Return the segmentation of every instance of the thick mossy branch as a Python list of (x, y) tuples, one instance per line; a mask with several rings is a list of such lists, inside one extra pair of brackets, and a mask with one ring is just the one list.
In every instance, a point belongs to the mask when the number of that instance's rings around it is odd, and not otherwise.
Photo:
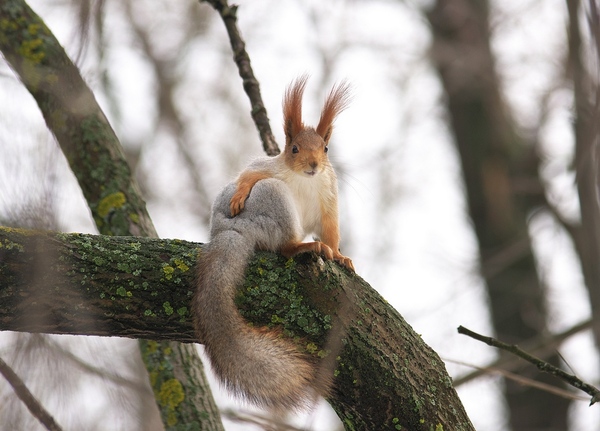
[[(331, 372), (335, 377), (335, 385), (329, 400), (349, 430), (473, 430), (442, 362), (392, 307), (361, 279), (311, 255), (304, 255), (293, 261), (270, 253), (258, 253), (251, 263), (245, 285), (241, 288), (238, 303), (245, 317), (253, 324), (282, 327), (284, 335), (295, 338), (300, 346), (316, 356), (324, 356), (330, 351)], [(185, 241), (38, 232), (0, 228), (0, 330), (9, 330), (68, 334), (114, 336), (188, 342), (202, 341), (195, 336), (189, 311), (194, 285), (194, 267), (201, 245)], [(341, 328), (339, 344), (327, 342), (327, 332)]]
[(193, 273), (190, 269), (194, 266), (197, 253), (197, 245), (185, 242), (131, 237), (116, 237), (36, 232), (2, 228), (0, 235), (0, 329), (7, 330), (64, 334), (78, 334), (176, 340), (190, 342), (195, 341), (189, 313)]

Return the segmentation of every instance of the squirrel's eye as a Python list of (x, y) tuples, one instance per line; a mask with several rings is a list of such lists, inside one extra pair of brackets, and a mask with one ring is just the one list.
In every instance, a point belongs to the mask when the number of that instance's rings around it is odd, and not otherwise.
[(327, 153), (328, 151), (328, 146), (325, 146), (324, 148), (324, 152)]
[(296, 154), (297, 152), (298, 154), (299, 150), (297, 146), (295, 145), (293, 145), (292, 149), (292, 153)]

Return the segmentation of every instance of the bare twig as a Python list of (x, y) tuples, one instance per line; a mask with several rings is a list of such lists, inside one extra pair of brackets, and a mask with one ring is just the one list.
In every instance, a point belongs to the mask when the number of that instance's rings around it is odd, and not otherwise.
[(250, 59), (245, 48), (245, 43), (240, 34), (237, 24), (237, 5), (228, 5), (227, 0), (201, 0), (211, 4), (219, 13), (225, 25), (230, 41), (236, 65), (238, 66), (239, 74), (243, 81), (243, 87), (250, 100), (251, 106), (251, 114), (259, 133), (265, 151), (268, 155), (273, 156), (279, 154), (280, 150), (272, 133), (266, 109), (262, 100), (258, 81), (255, 77), (252, 69)]
[(549, 363), (530, 354), (521, 349), (516, 345), (510, 345), (490, 337), (481, 335), (462, 326), (458, 326), (458, 333), (466, 335), (477, 340), (511, 353), (527, 361), (536, 366), (539, 370), (553, 375), (561, 379), (572, 386), (585, 392), (592, 396), (590, 403), (592, 405), (600, 400), (600, 390), (589, 384), (584, 382), (574, 375), (568, 373), (554, 366)]
[(54, 418), (50, 415), (29, 390), (17, 374), (13, 371), (11, 367), (0, 358), (0, 372), (12, 387), (18, 397), (26, 406), (33, 416), (39, 420), (44, 425), (47, 430), (54, 431), (62, 431), (62, 428), (55, 422)]
[[(573, 326), (563, 332), (544, 337), (536, 337), (527, 341), (522, 343), (523, 349), (544, 358), (553, 354), (558, 347), (563, 341), (576, 334), (591, 327), (592, 320), (588, 319)], [(519, 359), (512, 356), (503, 356), (488, 364), (481, 367), (474, 367), (476, 370), (463, 376), (453, 380), (454, 386), (457, 387), (472, 380), (485, 375), (488, 370), (493, 370), (500, 369), (508, 371), (513, 371), (519, 367)]]

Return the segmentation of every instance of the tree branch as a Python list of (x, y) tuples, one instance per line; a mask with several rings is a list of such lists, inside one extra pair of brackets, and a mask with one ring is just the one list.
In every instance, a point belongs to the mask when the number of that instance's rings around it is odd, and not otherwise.
[[(592, 321), (589, 319), (575, 325), (572, 327), (562, 332), (548, 336), (537, 336), (522, 343), (523, 350), (530, 352), (539, 356), (543, 359), (554, 354), (560, 344), (567, 339), (572, 336), (591, 327)], [(453, 380), (455, 388), (459, 386), (488, 373), (489, 370), (495, 371), (501, 369), (504, 371), (513, 371), (521, 366), (520, 360), (513, 356), (502, 356), (487, 365), (480, 367), (476, 367), (475, 371)]]
[[(401, 429), (428, 431), (440, 425), (445, 429), (468, 431), (473, 429), (440, 358), (383, 298), (359, 277), (347, 273), (332, 263), (325, 263), (314, 255), (300, 255), (297, 260), (287, 260), (271, 253), (257, 253), (248, 270), (246, 285), (239, 289), (237, 302), (244, 317), (257, 326), (270, 325), (274, 322), (285, 322), (282, 333), (297, 341), (304, 348), (323, 353), (322, 346), (331, 326), (343, 328), (341, 353), (333, 358), (335, 382), (329, 401), (349, 430)], [(174, 240), (36, 232), (14, 229), (0, 228), (0, 330), (128, 337), (187, 342), (197, 342), (189, 310), (194, 283), (196, 258), (203, 248), (198, 244)]]
[(510, 345), (490, 337), (481, 335), (462, 326), (458, 326), (459, 333), (470, 337), (489, 345), (511, 353), (529, 362), (537, 367), (540, 371), (551, 374), (561, 379), (570, 385), (585, 392), (591, 396), (590, 406), (599, 401), (600, 401), (600, 390), (589, 384), (584, 382), (574, 375), (567, 373), (547, 362), (528, 353), (521, 349), (516, 345)]
[(245, 47), (245, 43), (242, 38), (237, 25), (237, 5), (228, 5), (227, 0), (200, 0), (211, 4), (211, 5), (220, 15), (225, 25), (229, 38), (234, 57), (234, 60), (238, 68), (239, 74), (243, 81), (243, 87), (250, 100), (251, 106), (251, 115), (259, 132), (263, 147), (267, 155), (274, 156), (281, 152), (272, 133), (266, 109), (263, 102), (258, 81), (254, 75), (249, 57)]
[(62, 431), (62, 428), (58, 425), (54, 419), (32, 394), (22, 380), (2, 358), (0, 358), (0, 372), (12, 387), (18, 397), (26, 406), (33, 416), (40, 421), (48, 431)]

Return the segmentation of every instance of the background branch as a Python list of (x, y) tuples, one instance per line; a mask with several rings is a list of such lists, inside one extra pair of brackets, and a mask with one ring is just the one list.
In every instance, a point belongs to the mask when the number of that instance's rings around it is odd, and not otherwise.
[[(549, 336), (538, 336), (521, 344), (523, 349), (544, 359), (554, 354), (560, 344), (570, 337), (583, 331), (591, 328), (592, 321), (588, 319), (573, 326), (565, 331)], [(495, 371), (501, 369), (505, 371), (513, 371), (521, 366), (520, 359), (511, 356), (502, 355), (501, 357), (485, 366), (478, 367), (474, 367), (476, 370), (461, 377), (453, 379), (454, 385), (456, 387), (487, 374), (489, 370)]]
[(516, 345), (512, 345), (502, 342), (491, 337), (481, 335), (462, 326), (458, 326), (458, 333), (466, 335), (477, 340), (511, 353), (529, 362), (534, 365), (540, 370), (553, 375), (561, 379), (570, 385), (587, 393), (592, 397), (590, 403), (592, 405), (600, 400), (600, 390), (589, 384), (584, 382), (574, 375), (568, 373), (547, 362), (528, 353), (521, 349)]
[(62, 429), (53, 418), (38, 401), (29, 390), (23, 381), (1, 357), (0, 360), (0, 373), (9, 383), (19, 398), (26, 406), (33, 416), (37, 418), (45, 427), (47, 429), (51, 431), (62, 431)]

